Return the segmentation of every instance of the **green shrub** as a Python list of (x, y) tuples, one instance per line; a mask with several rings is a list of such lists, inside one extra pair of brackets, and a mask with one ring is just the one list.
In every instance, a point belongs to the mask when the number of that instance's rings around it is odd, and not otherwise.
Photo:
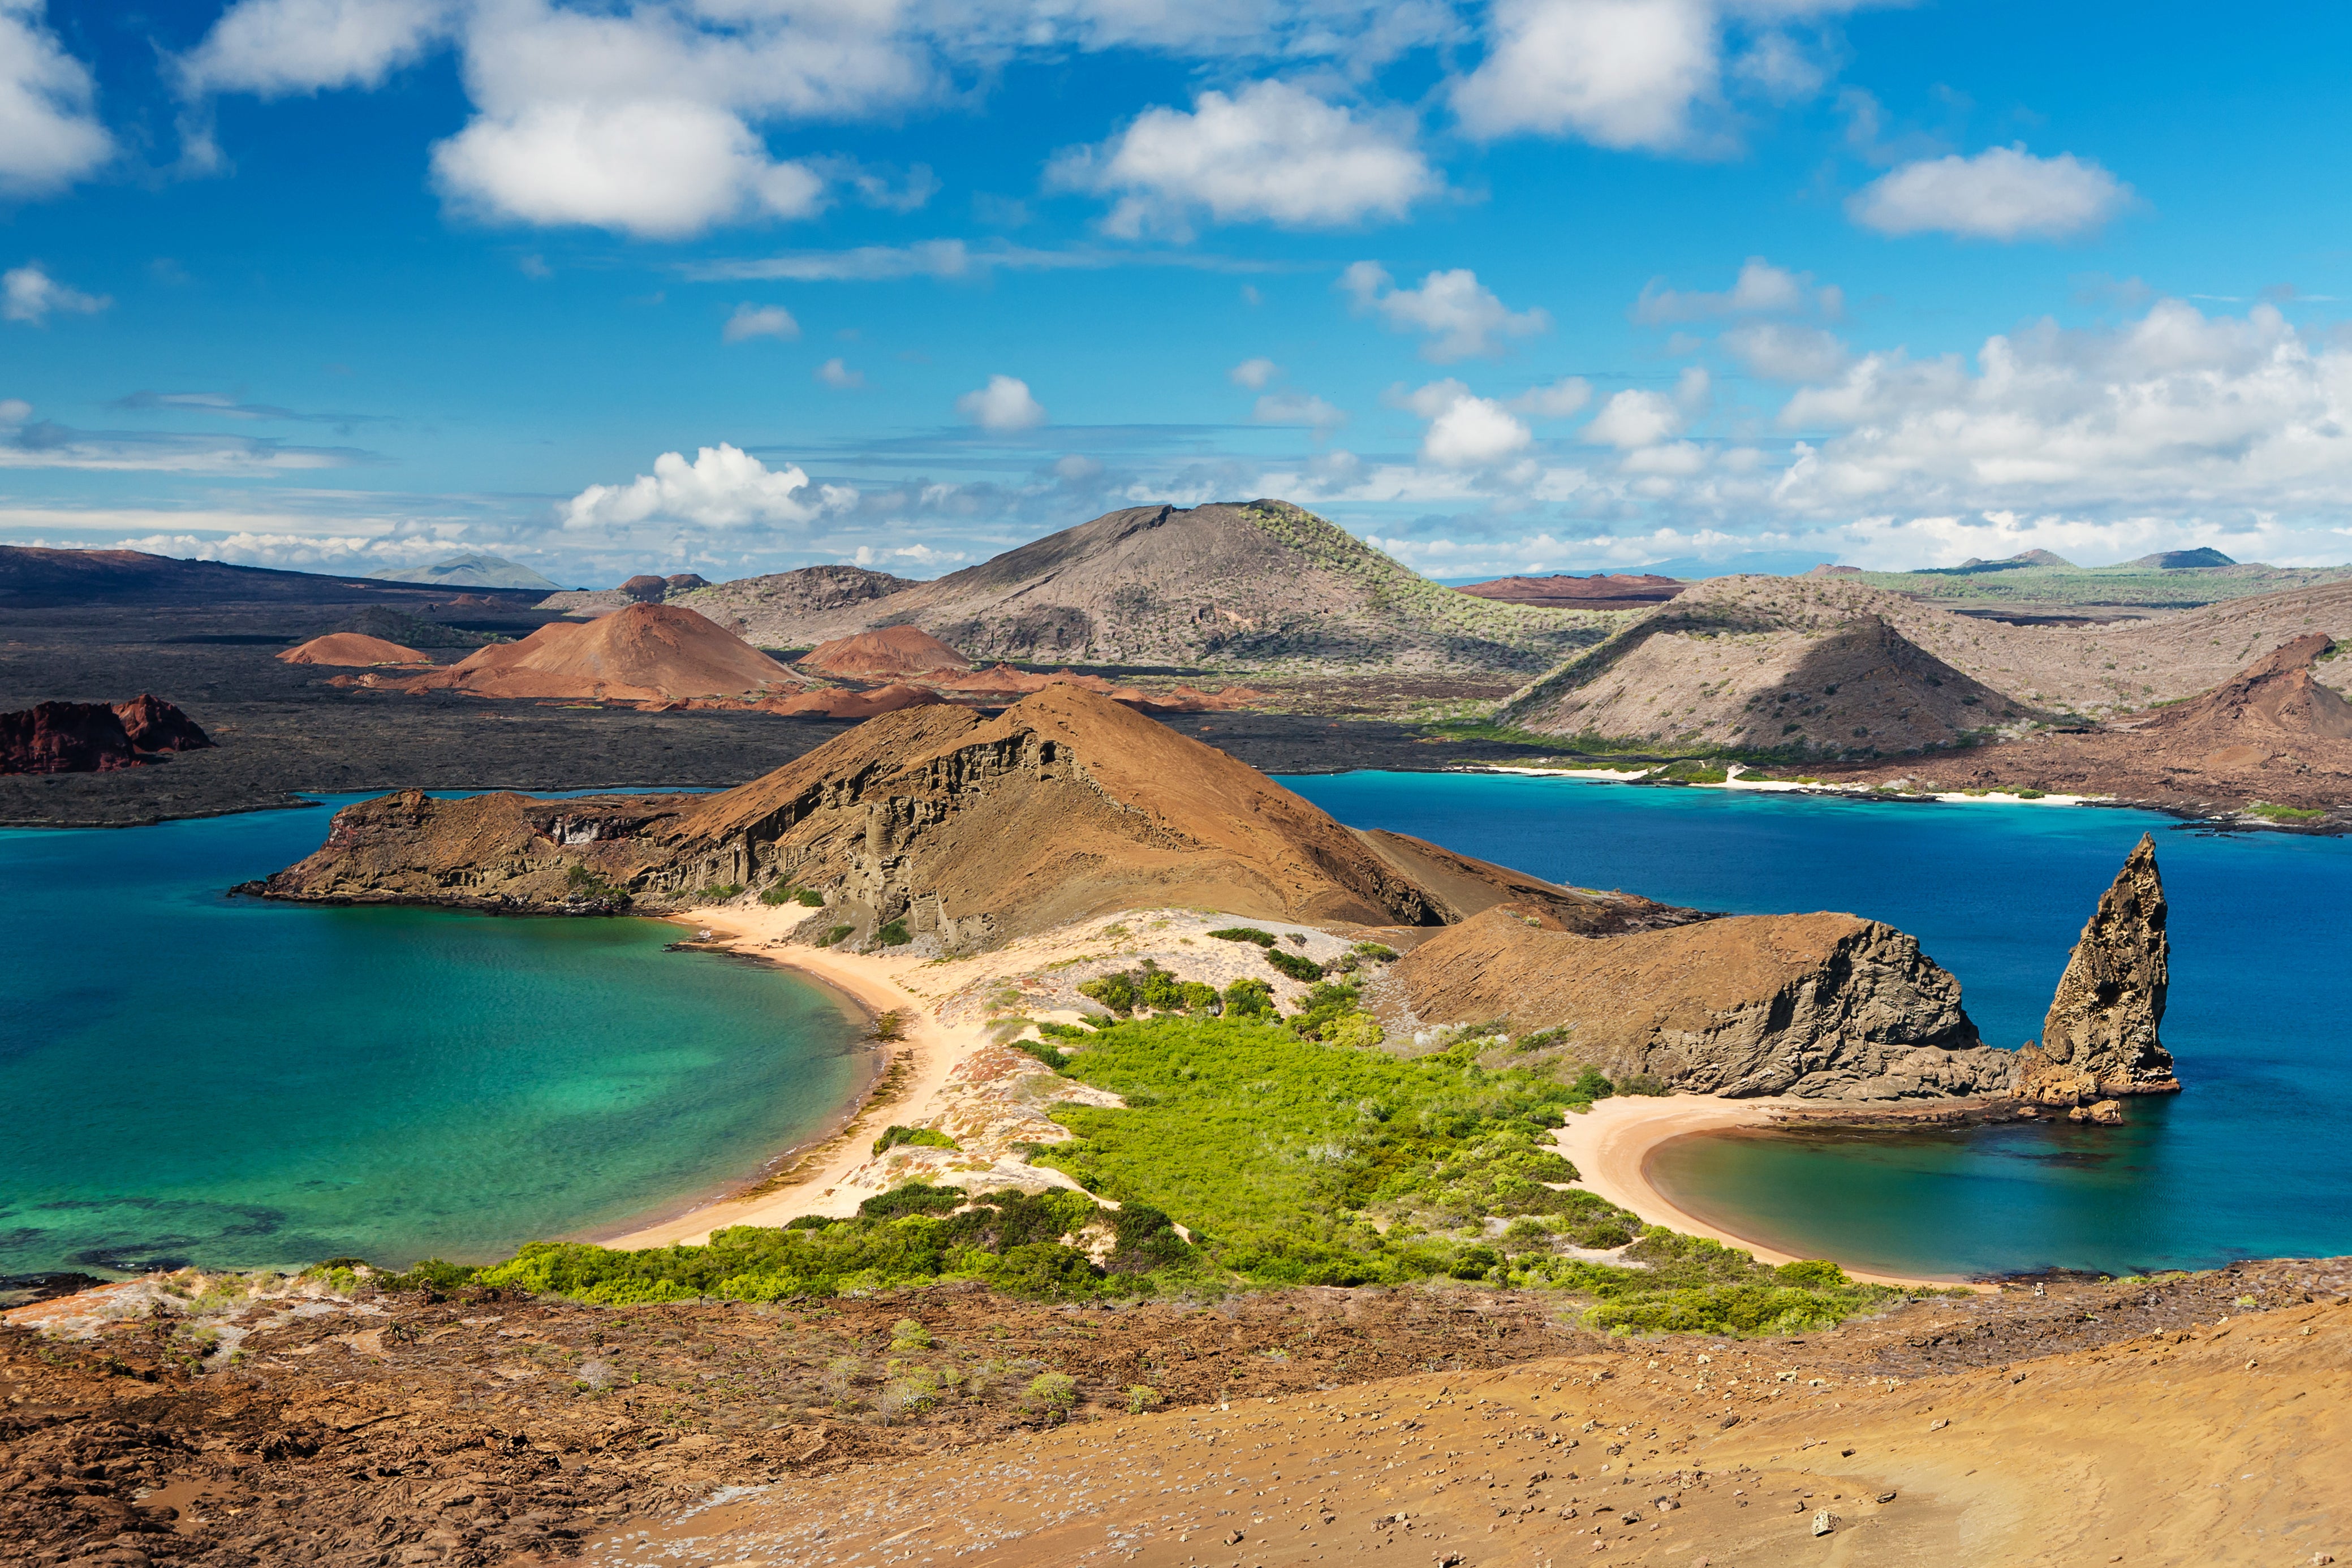
[(1324, 1037), (1330, 1045), (1350, 1048), (1368, 1049), (1380, 1046), (1385, 1039), (1384, 1031), (1371, 1013), (1355, 1011), (1341, 1016), (1326, 1028)]
[(853, 932), (854, 926), (844, 924), (835, 926), (817, 937), (814, 944), (820, 947), (830, 947)]
[(911, 1182), (866, 1199), (859, 1206), (859, 1215), (868, 1218), (884, 1218), (910, 1214), (945, 1214), (968, 1202), (968, 1194), (958, 1187)]
[(892, 1148), (904, 1145), (956, 1149), (960, 1147), (952, 1138), (936, 1129), (893, 1125), (873, 1142), (872, 1154), (877, 1157)]
[(1213, 931), (1205, 933), (1212, 938), (1232, 942), (1249, 942), (1270, 949), (1275, 946), (1278, 939), (1272, 933), (1254, 928), (1237, 927)]
[(2305, 821), (2325, 817), (2326, 810), (2314, 808), (2298, 808), (2259, 801), (2250, 802), (2245, 809), (2249, 814), (2270, 820), (2285, 821)]
[(795, 890), (780, 884), (763, 889), (759, 896), (759, 901), (765, 906), (781, 906), (793, 901)]
[(1120, 1017), (1131, 1016), (1139, 999), (1133, 984), (1128, 975), (1122, 973), (1105, 975), (1081, 982), (1076, 988), (1081, 994), (1095, 1000)]
[(802, 905), (811, 908), (822, 908), (824, 904), (824, 895), (819, 890), (804, 889), (795, 892), (793, 896)]
[(876, 940), (887, 947), (908, 945), (913, 940), (903, 920), (894, 920), (880, 927), (876, 933)]
[(1148, 1385), (1131, 1385), (1126, 1392), (1128, 1411), (1131, 1414), (1144, 1414), (1159, 1408), (1164, 1402), (1163, 1396), (1158, 1390)]
[(1187, 981), (1181, 983), (1180, 1002), (1184, 1010), (1192, 1014), (1204, 1016), (1215, 1013), (1220, 1004), (1219, 993), (1213, 985), (1198, 982)]
[(1271, 966), (1290, 978), (1309, 982), (1321, 980), (1325, 973), (1324, 967), (1316, 962), (1277, 948), (1264, 949), (1264, 956)]
[(1361, 959), (1383, 963), (1393, 962), (1399, 956), (1395, 950), (1381, 943), (1370, 942), (1361, 942), (1355, 944), (1349, 951), (1351, 954)]
[(1299, 1009), (1288, 1021), (1290, 1029), (1303, 1038), (1319, 1040), (1329, 1038), (1328, 1031), (1343, 1017), (1357, 1014), (1360, 992), (1350, 983), (1326, 982), (1314, 985), (1301, 1001)]
[(1072, 1059), (1069, 1055), (1054, 1046), (1044, 1041), (1015, 1039), (1009, 1043), (1015, 1048), (1032, 1057), (1056, 1072), (1065, 1071)]
[(1571, 1086), (1571, 1097), (1588, 1104), (1610, 1097), (1616, 1092), (1615, 1086), (1598, 1068), (1587, 1065)]
[(894, 1326), (889, 1348), (894, 1352), (927, 1350), (934, 1348), (934, 1339), (923, 1324), (914, 1319), (901, 1319)]
[(1636, 1073), (1616, 1082), (1615, 1089), (1618, 1093), (1633, 1096), (1660, 1097), (1670, 1095), (1674, 1090), (1662, 1078), (1649, 1073)]
[(1066, 1417), (1076, 1400), (1078, 1389), (1075, 1379), (1064, 1373), (1045, 1373), (1032, 1379), (1025, 1391), (1024, 1403), (1051, 1420), (1057, 1421)]
[(722, 902), (740, 896), (744, 891), (743, 885), (731, 883), (709, 886), (701, 889), (695, 897), (705, 902)]
[(478, 1271), (475, 1268), (449, 1263), (438, 1258), (425, 1258), (404, 1271), (381, 1277), (377, 1282), (383, 1289), (396, 1290), (414, 1290), (434, 1295), (446, 1294), (470, 1281)]
[(1036, 1025), (1040, 1034), (1049, 1037), (1076, 1040), (1082, 1040), (1091, 1037), (1096, 1031), (1079, 1025), (1055, 1021), (1047, 1021)]
[(1255, 978), (1242, 978), (1226, 986), (1222, 997), (1223, 1015), (1229, 1018), (1271, 1016), (1275, 1012), (1270, 984)]

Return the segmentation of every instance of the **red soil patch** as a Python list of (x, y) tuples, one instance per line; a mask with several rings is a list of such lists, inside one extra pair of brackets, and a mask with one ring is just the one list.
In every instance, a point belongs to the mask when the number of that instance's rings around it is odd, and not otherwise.
[(389, 640), (362, 634), (346, 632), (328, 634), (276, 655), (279, 660), (292, 664), (345, 667), (369, 667), (387, 665), (431, 665), (431, 656)]

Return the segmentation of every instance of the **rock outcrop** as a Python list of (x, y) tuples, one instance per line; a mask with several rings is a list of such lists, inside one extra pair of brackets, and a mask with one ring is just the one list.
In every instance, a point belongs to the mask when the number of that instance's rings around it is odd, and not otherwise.
[(1057, 685), (989, 720), (961, 707), (921, 707), (873, 719), (762, 779), (714, 796), (600, 796), (543, 802), (507, 794), (442, 802), (410, 790), (339, 812), (324, 847), (258, 890), (304, 900), (431, 902), (522, 910), (678, 907), (723, 886), (751, 894), (787, 887), (821, 891), (827, 906), (808, 917), (814, 930), (847, 924), (861, 941), (889, 922), (942, 950), (973, 950), (1107, 911), (1172, 905), (1212, 909), (1245, 918), (1365, 927), (1439, 927), (1507, 900), (1566, 928), (1598, 933), (1651, 929), (1705, 918), (1642, 899), (1563, 889), (1397, 835), (1356, 833), (1246, 765), (1096, 694)]
[(116, 704), (51, 701), (0, 716), (0, 773), (44, 773), (111, 771), (142, 765), (163, 753), (212, 747), (213, 742), (180, 709), (149, 694)]
[(1517, 1033), (1565, 1027), (1569, 1053), (1616, 1078), (1649, 1074), (1674, 1089), (1737, 1098), (1785, 1095), (1828, 1100), (1875, 1101), (1999, 1093), (2008, 1085), (2015, 1057), (1983, 1045), (1961, 1005), (1960, 985), (1906, 933), (1879, 922), (1839, 913), (1729, 918), (1592, 942), (1526, 910), (1496, 908), (1433, 937), (1406, 955), (1393, 970), (1406, 1005), (1420, 1023), (1463, 1024), (1502, 1018)]
[(2021, 1050), (2013, 1092), (2019, 1099), (2038, 1104), (2074, 1106), (2130, 1095), (2179, 1091), (2172, 1058), (2158, 1039), (2168, 984), (2167, 908), (2151, 836), (2143, 835), (2082, 931), (2045, 1018), (2042, 1041)]

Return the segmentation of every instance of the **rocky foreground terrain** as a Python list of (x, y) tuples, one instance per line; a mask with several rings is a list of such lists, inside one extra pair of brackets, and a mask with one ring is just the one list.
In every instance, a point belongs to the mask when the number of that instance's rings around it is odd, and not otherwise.
[[(1919, 1297), (1884, 1314), (1790, 1339), (1609, 1338), (1578, 1327), (1552, 1295), (1456, 1287), (1299, 1290), (1117, 1307), (1046, 1307), (961, 1288), (808, 1303), (594, 1307), (484, 1293), (379, 1292), (348, 1272), (266, 1285), (180, 1275), (16, 1313), (0, 1335), (0, 1534), (12, 1563), (113, 1564), (718, 1563), (1255, 1563), (1427, 1560), (1465, 1568), (1552, 1562), (2313, 1563), (2351, 1552), (2352, 1261), (2242, 1263), (2215, 1273), (2011, 1285), (1990, 1294)], [(946, 1394), (910, 1404), (891, 1394), (918, 1369)]]

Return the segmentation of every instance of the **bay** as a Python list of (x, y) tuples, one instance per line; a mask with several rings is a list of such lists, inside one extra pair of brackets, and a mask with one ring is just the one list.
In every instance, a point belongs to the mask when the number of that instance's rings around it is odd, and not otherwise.
[(2340, 1130), (2352, 1089), (2352, 964), (2346, 963), (2346, 909), (2352, 904), (2352, 842), (2275, 832), (2223, 833), (2143, 811), (2027, 805), (1887, 803), (1506, 775), (1364, 773), (1283, 781), (1349, 824), (1405, 832), (1552, 879), (1738, 914), (1843, 910), (1905, 929), (1963, 983), (1965, 1005), (1989, 1043), (2011, 1047), (2036, 1035), (2074, 938), (2135, 841), (2152, 831), (2171, 907), (2172, 987), (2163, 1036), (2187, 1088), (2182, 1096), (2133, 1100), (2123, 1129), (2021, 1126), (1874, 1136), (1727, 1135), (1679, 1139), (1653, 1155), (1652, 1179), (1691, 1213), (1785, 1250), (1893, 1272), (1985, 1275), (2066, 1268), (2117, 1274), (2217, 1265), (2235, 1258), (2352, 1254), (2352, 1142)]
[(398, 1267), (426, 1256), (484, 1262), (525, 1241), (606, 1226), (742, 1179), (780, 1150), (815, 1133), (854, 1090), (864, 1064), (854, 1022), (829, 994), (770, 964), (662, 949), (677, 928), (650, 920), (508, 918), (420, 909), (299, 906), (226, 896), (226, 888), (290, 864), (319, 846), (336, 799), (321, 809), (268, 812), (118, 830), (0, 831), (0, 953), (6, 954), (6, 1025), (0, 1032), (0, 1277), (69, 1268), (109, 1274), (163, 1263), (260, 1268), (350, 1256)]

